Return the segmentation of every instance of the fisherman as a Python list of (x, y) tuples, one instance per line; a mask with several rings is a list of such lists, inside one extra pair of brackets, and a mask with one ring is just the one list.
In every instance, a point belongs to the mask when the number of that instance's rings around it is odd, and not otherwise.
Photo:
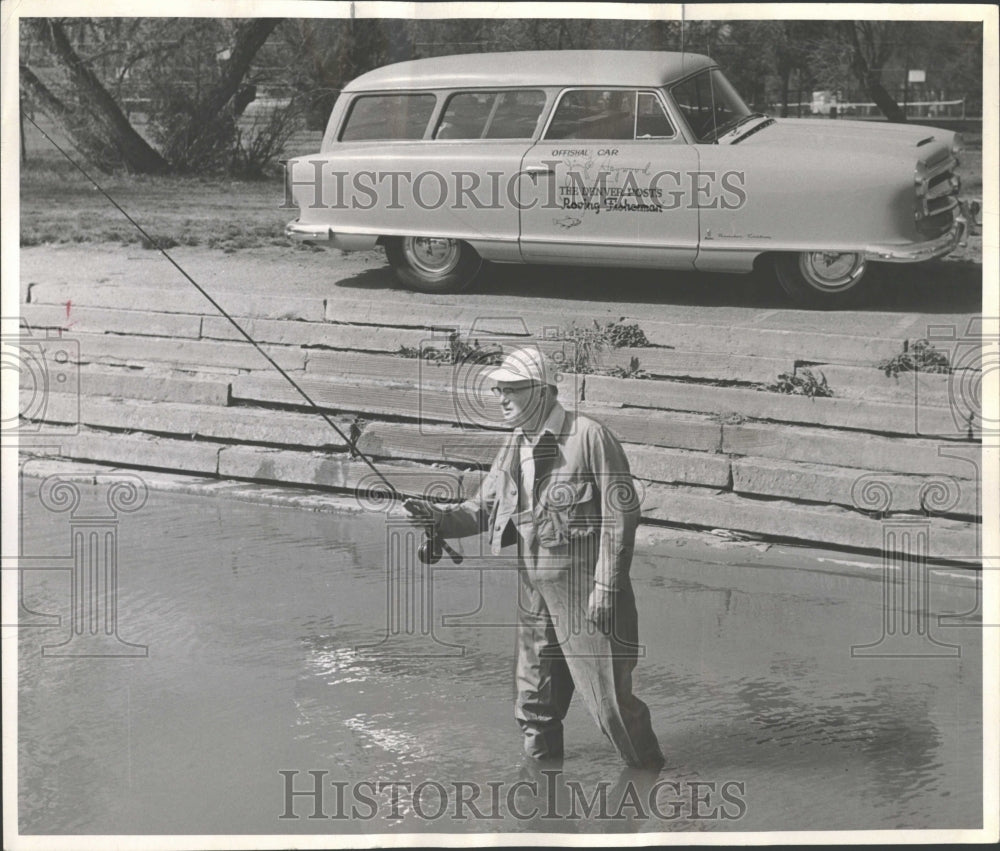
[(517, 544), (519, 597), (515, 717), (523, 733), (525, 753), (537, 760), (557, 759), (563, 755), (563, 721), (575, 688), (580, 692), (593, 718), (629, 766), (659, 770), (664, 761), (646, 705), (632, 694), (631, 678), (638, 654), (637, 611), (629, 574), (640, 507), (626, 457), (618, 440), (600, 423), (565, 409), (557, 400), (557, 387), (538, 347), (515, 349), (488, 375), (511, 431), (476, 496), (458, 506), (444, 507), (419, 499), (403, 502), (413, 524), (433, 527), (445, 539), (488, 533), (493, 555), (508, 545)]

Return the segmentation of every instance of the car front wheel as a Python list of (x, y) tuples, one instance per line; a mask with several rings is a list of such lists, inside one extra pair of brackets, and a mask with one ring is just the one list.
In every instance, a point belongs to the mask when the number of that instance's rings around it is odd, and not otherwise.
[(835, 307), (858, 304), (871, 293), (867, 278), (868, 263), (862, 254), (854, 252), (813, 251), (778, 255), (775, 259), (775, 270), (779, 284), (792, 299), (801, 304), (819, 307)]
[(421, 292), (436, 293), (458, 292), (468, 287), (480, 269), (483, 261), (473, 248), (460, 240), (438, 237), (408, 237), (389, 238), (385, 243), (387, 257), (398, 279), (408, 287)]

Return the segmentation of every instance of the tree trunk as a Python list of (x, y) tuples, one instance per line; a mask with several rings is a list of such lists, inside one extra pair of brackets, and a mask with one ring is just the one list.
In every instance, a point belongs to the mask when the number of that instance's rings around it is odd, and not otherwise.
[(215, 117), (226, 105), (239, 89), (256, 55), (280, 21), (275, 18), (259, 18), (243, 24), (237, 29), (232, 50), (221, 79), (201, 100), (191, 119), (190, 127), (195, 133), (212, 122)]
[[(81, 145), (84, 149), (93, 150), (95, 140), (102, 138), (115, 152), (124, 168), (137, 173), (160, 174), (171, 170), (168, 162), (147, 143), (132, 126), (112, 97), (75, 51), (60, 23), (54, 19), (42, 19), (37, 25), (38, 33), (68, 71), (82, 105), (99, 128), (100, 132), (81, 130), (79, 121), (67, 121), (71, 112), (64, 103), (59, 109), (52, 97), (41, 99), (57, 113), (51, 116), (60, 121), (75, 138), (82, 132)], [(32, 91), (39, 93), (44, 86), (32, 73), (33, 82), (27, 82)]]
[(780, 68), (781, 90), (781, 106), (780, 117), (788, 117), (788, 108), (790, 85), (791, 65), (786, 65)]
[(122, 164), (120, 158), (102, 135), (95, 133), (92, 121), (82, 124), (73, 110), (69, 107), (39, 79), (29, 67), (21, 64), (19, 80), (20, 87), (28, 99), (65, 131), (72, 140), (76, 148), (87, 156), (93, 164), (106, 173), (110, 173)]
[(853, 21), (848, 21), (843, 23), (849, 33), (852, 49), (851, 68), (868, 95), (891, 123), (906, 123), (906, 117), (904, 112), (883, 86), (881, 82), (881, 61), (888, 58), (888, 51), (874, 51), (878, 54), (873, 65), (866, 58), (858, 37), (857, 24)]
[(867, 93), (890, 122), (899, 123), (905, 123), (907, 119), (903, 110), (883, 86), (877, 75), (869, 75), (865, 84)]

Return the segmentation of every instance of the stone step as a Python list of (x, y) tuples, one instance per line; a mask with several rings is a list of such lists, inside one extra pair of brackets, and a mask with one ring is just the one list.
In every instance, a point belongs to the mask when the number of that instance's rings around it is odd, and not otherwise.
[[(219, 458), (219, 474), (224, 477), (349, 490), (355, 491), (360, 505), (367, 510), (383, 510), (389, 506), (378, 495), (388, 493), (388, 488), (364, 462), (352, 459), (346, 454), (336, 455), (254, 447), (228, 446), (221, 450)], [(410, 496), (425, 496), (440, 499), (460, 500), (470, 498), (478, 489), (482, 476), (478, 471), (466, 473), (460, 471), (380, 464), (378, 468), (398, 493)]]
[[(903, 532), (926, 536), (929, 558), (978, 563), (980, 525), (971, 522), (897, 513), (881, 520), (836, 505), (807, 505), (780, 499), (756, 499), (711, 488), (641, 482), (643, 519), (712, 529), (718, 528), (801, 541), (810, 544), (829, 544), (879, 552), (885, 535)], [(295, 485), (354, 490), (361, 506), (367, 510), (385, 510), (388, 506), (383, 496), (387, 488), (365, 464), (346, 455), (172, 439), (143, 434), (113, 434), (86, 430), (77, 434), (58, 434), (58, 450), (51, 447), (52, 437), (45, 447), (27, 448), (31, 453), (104, 463), (110, 466), (146, 468)], [(379, 468), (398, 493), (454, 500), (470, 498), (480, 487), (483, 473), (380, 464)]]
[[(395, 353), (403, 346), (417, 348), (431, 336), (426, 331), (336, 324), (324, 322), (301, 322), (265, 319), (248, 319), (239, 323), (256, 342), (293, 346), (322, 347), (336, 349)], [(225, 317), (205, 317), (202, 322), (201, 333), (203, 338), (215, 340), (245, 340)]]
[(680, 350), (717, 352), (726, 354), (787, 359), (791, 361), (806, 360), (833, 363), (855, 363), (874, 364), (901, 351), (905, 337), (892, 335), (864, 336), (841, 333), (821, 333), (805, 330), (788, 330), (757, 327), (743, 324), (725, 325), (673, 323), (657, 321), (644, 321), (640, 318), (638, 322), (652, 345), (667, 346)]
[(644, 482), (692, 484), (722, 488), (728, 488), (730, 481), (730, 459), (726, 456), (701, 452), (624, 444), (624, 448), (634, 477)]
[[(341, 382), (307, 377), (298, 382), (321, 409), (440, 423), (453, 423), (474, 428), (501, 427), (503, 422), (499, 404), (491, 396), (486, 399), (471, 394), (467, 397), (447, 389), (419, 387), (415, 385), (395, 386)], [(280, 375), (256, 374), (234, 377), (232, 385), (232, 399), (265, 404), (299, 405), (304, 403), (300, 395)]]
[(960, 391), (979, 379), (980, 373), (974, 370), (963, 370), (954, 374), (940, 373), (905, 372), (893, 377), (876, 367), (855, 367), (839, 365), (819, 365), (807, 367), (816, 375), (823, 373), (836, 397), (919, 406), (949, 407), (952, 403), (952, 394), (956, 392), (959, 405), (963, 399)]
[(773, 382), (779, 374), (792, 371), (794, 364), (792, 359), (723, 354), (710, 352), (682, 351), (660, 348), (623, 348), (606, 350), (598, 357), (604, 368), (616, 367), (629, 368), (632, 357), (638, 358), (639, 368), (652, 376), (671, 377), (685, 377), (702, 379), (764, 383)]
[(306, 373), (337, 379), (355, 379), (419, 385), (431, 385), (454, 386), (456, 379), (460, 380), (466, 368), (429, 360), (363, 352), (343, 351), (311, 351), (307, 353)]
[(644, 518), (711, 529), (717, 528), (796, 540), (809, 544), (829, 544), (879, 552), (883, 550), (884, 534), (905, 529), (917, 534), (927, 534), (928, 557), (938, 560), (979, 562), (979, 524), (956, 520), (900, 515), (882, 521), (858, 512), (836, 506), (806, 505), (790, 501), (755, 499), (705, 488), (651, 484), (645, 487), (642, 510)]
[[(322, 409), (373, 416), (388, 416), (431, 423), (449, 423), (476, 430), (505, 428), (498, 404), (491, 395), (484, 396), (476, 393), (456, 394), (449, 387), (408, 385), (392, 386), (311, 378), (307, 377), (299, 383)], [(596, 419), (608, 426), (622, 441), (696, 450), (718, 451), (721, 445), (722, 428), (719, 422), (708, 417), (681, 413), (615, 408), (587, 403), (575, 403), (560, 394), (564, 405)], [(268, 405), (295, 405), (303, 403), (301, 398), (280, 376), (265, 374), (238, 375), (232, 381), (232, 399)], [(475, 381), (463, 384), (476, 389)]]
[(603, 423), (623, 442), (720, 453), (722, 445), (722, 425), (717, 417), (668, 411), (613, 408), (588, 402), (582, 402), (575, 405), (577, 411)]
[[(84, 363), (114, 363), (130, 365), (165, 364), (192, 367), (223, 367), (246, 370), (274, 369), (250, 343), (220, 342), (201, 340), (178, 340), (160, 338), (81, 333), (73, 335), (72, 339), (79, 347), (79, 362)], [(304, 372), (307, 355), (304, 350), (287, 346), (265, 346), (264, 350), (285, 370)]]
[[(215, 317), (219, 315), (216, 308), (192, 286), (172, 288), (165, 293), (164, 289), (139, 285), (117, 286), (109, 284), (82, 282), (43, 282), (31, 284), (30, 299), (33, 304), (64, 305), (68, 302), (83, 307), (108, 308), (147, 312), (152, 304), (162, 313), (197, 314)], [(208, 284), (205, 288), (221, 307), (233, 316), (244, 317), (299, 320), (319, 322), (324, 319), (325, 310), (324, 299), (316, 296), (296, 295), (293, 291), (279, 295), (268, 295), (236, 289), (228, 289)]]
[(75, 435), (59, 437), (57, 454), (65, 458), (106, 463), (118, 467), (140, 467), (199, 474), (216, 475), (218, 471), (218, 454), (223, 445), (200, 440), (181, 440), (144, 434), (112, 434), (104, 432), (81, 431)]
[(958, 440), (966, 438), (965, 431), (957, 425), (950, 409), (927, 407), (916, 411), (912, 405), (877, 403), (854, 399), (812, 398), (751, 389), (707, 386), (666, 380), (655, 381), (588, 376), (585, 391), (587, 400), (605, 404), (671, 410), (715, 413), (720, 415), (737, 414), (743, 417), (891, 434), (940, 436)]
[(871, 471), (880, 471), (932, 476), (943, 475), (966, 479), (978, 479), (981, 469), (981, 448), (979, 444), (906, 438), (893, 438), (857, 432), (764, 423), (743, 423), (722, 425), (722, 451), (731, 455), (754, 456), (798, 462), (817, 463)]
[[(44, 416), (44, 422), (79, 424), (95, 428), (139, 431), (195, 439), (225, 440), (346, 450), (347, 442), (317, 414), (266, 410), (242, 407), (221, 408), (205, 405), (85, 397), (81, 400), (65, 394), (51, 394)], [(345, 435), (350, 435), (351, 421), (340, 418), (331, 418)]]
[[(494, 432), (473, 432), (461, 429), (393, 423), (375, 422), (365, 427), (358, 445), (361, 450), (377, 458), (395, 458), (434, 462), (491, 464), (505, 439), (505, 434)], [(729, 486), (729, 457), (700, 452), (624, 444), (634, 477), (649, 481), (692, 483), (722, 487)]]
[(377, 458), (387, 458), (417, 460), (429, 462), (462, 463), (490, 465), (506, 438), (505, 433), (494, 431), (479, 431), (439, 426), (381, 422), (372, 422), (365, 426), (358, 442), (358, 449)]
[(131, 400), (141, 400), (224, 406), (229, 402), (230, 380), (224, 377), (211, 377), (206, 374), (155, 368), (135, 369), (90, 365), (81, 367), (79, 375), (81, 395), (109, 397)]
[(974, 517), (981, 516), (977, 483), (973, 480), (942, 476), (911, 476), (882, 473), (833, 466), (748, 457), (732, 459), (733, 490), (737, 493), (799, 499), (881, 513), (903, 512)]
[(32, 328), (59, 329), (65, 336), (72, 337), (81, 332), (126, 334), (135, 335), (198, 339), (201, 332), (201, 316), (188, 314), (155, 312), (150, 310), (126, 310), (103, 308), (81, 307), (69, 302), (65, 304), (20, 304), (20, 315)]
[[(451, 327), (483, 336), (517, 334), (545, 337), (574, 324), (581, 328), (591, 327), (595, 319), (602, 325), (620, 320), (627, 324), (637, 323), (653, 345), (685, 351), (777, 358), (788, 362), (788, 369), (796, 360), (804, 359), (838, 363), (873, 363), (902, 351), (907, 329), (895, 315), (889, 315), (889, 333), (885, 330), (887, 319), (880, 316), (860, 325), (865, 333), (842, 333), (842, 319), (827, 316), (821, 330), (766, 327), (769, 312), (753, 315), (740, 310), (729, 325), (685, 321), (688, 313), (695, 317), (700, 310), (677, 305), (678, 320), (674, 321), (650, 320), (647, 315), (630, 315), (617, 306), (588, 306), (586, 315), (574, 316), (565, 312), (526, 308), (510, 313), (455, 302), (453, 297), (443, 296), (439, 304), (417, 303), (385, 304), (359, 300), (327, 298), (326, 315), (327, 321), (423, 328)], [(798, 311), (813, 325), (816, 321), (808, 311)]]
[(430, 337), (434, 328), (439, 336), (446, 336), (448, 330), (454, 329), (466, 334), (472, 333), (492, 337), (543, 336), (544, 327), (560, 327), (564, 320), (559, 313), (530, 311), (526, 314), (506, 314), (502, 311), (456, 303), (428, 304), (423, 300), (412, 303), (405, 299), (406, 294), (399, 294), (405, 298), (388, 302), (381, 300), (367, 300), (327, 298), (325, 319), (329, 322), (360, 324), (364, 325), (423, 329), (425, 336)]

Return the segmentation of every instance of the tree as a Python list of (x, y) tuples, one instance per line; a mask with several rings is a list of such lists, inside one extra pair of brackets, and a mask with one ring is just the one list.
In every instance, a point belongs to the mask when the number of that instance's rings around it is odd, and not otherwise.
[(869, 96), (889, 121), (901, 123), (906, 121), (905, 113), (882, 85), (882, 71), (894, 52), (896, 25), (890, 21), (844, 21), (841, 27), (851, 51), (851, 70)]
[[(26, 66), (21, 66), (21, 82), (30, 95), (34, 95), (42, 109), (50, 113), (50, 117), (62, 124), (78, 144), (104, 169), (120, 165), (133, 172), (157, 174), (168, 171), (170, 166), (166, 159), (154, 150), (131, 125), (119, 106), (93, 72), (82, 60), (71, 45), (59, 19), (33, 19), (34, 30), (39, 38), (66, 68), (80, 107), (74, 109), (59, 98)], [(89, 120), (81, 120), (81, 114), (89, 115)]]
[[(170, 171), (193, 171), (222, 167), (234, 160), (242, 138), (235, 121), (253, 95), (245, 80), (258, 52), (278, 23), (277, 18), (240, 21), (201, 19), (49, 19), (29, 19), (26, 31), (43, 51), (21, 51), (34, 57), (21, 65), (20, 83), (23, 93), (66, 130), (75, 143), (102, 169), (158, 174)], [(141, 79), (141, 99), (149, 116), (148, 130), (152, 143), (133, 126), (124, 107), (133, 88), (130, 79)], [(38, 70), (30, 66), (37, 57)], [(193, 67), (197, 76), (190, 80)]]
[[(237, 23), (230, 37), (230, 47), (220, 50), (216, 46), (214, 60), (202, 64), (194, 88), (176, 85), (176, 79), (167, 73), (159, 74), (157, 84), (161, 92), (152, 119), (156, 134), (161, 143), (164, 154), (177, 171), (194, 171), (215, 167), (223, 167), (232, 155), (233, 141), (237, 135), (236, 120), (254, 95), (244, 83), (251, 65), (259, 50), (278, 24), (278, 19), (261, 18)], [(199, 44), (194, 38), (188, 43), (198, 48), (203, 56), (209, 54), (213, 43), (222, 43), (222, 38), (208, 32), (208, 44)], [(218, 61), (219, 55), (227, 57)]]

